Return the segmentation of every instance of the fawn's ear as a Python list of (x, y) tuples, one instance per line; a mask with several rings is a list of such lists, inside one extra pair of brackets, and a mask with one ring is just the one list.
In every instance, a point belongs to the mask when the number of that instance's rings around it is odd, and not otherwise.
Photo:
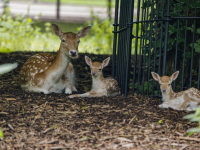
[(106, 58), (102, 63), (102, 68), (106, 67), (109, 63), (110, 59), (110, 57)]
[(91, 67), (92, 65), (92, 60), (87, 56), (85, 56), (85, 60), (87, 65)]
[(177, 71), (173, 73), (170, 77), (171, 81), (173, 81), (178, 77), (179, 71)]
[(62, 31), (58, 25), (54, 24), (52, 24), (52, 28), (55, 34), (56, 35), (61, 38), (63, 34)]
[(77, 33), (79, 34), (77, 34), (79, 38), (81, 38), (87, 35), (89, 32), (91, 28), (91, 26), (88, 26), (83, 28)]
[(160, 76), (156, 73), (155, 72), (151, 72), (152, 76), (153, 76), (154, 80), (159, 81), (160, 80)]

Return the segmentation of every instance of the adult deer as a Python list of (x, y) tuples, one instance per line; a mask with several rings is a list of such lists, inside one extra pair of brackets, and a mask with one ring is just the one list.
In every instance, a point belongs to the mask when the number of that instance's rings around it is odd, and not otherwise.
[(73, 66), (70, 62), (71, 59), (75, 59), (78, 58), (78, 48), (80, 41), (80, 39), (88, 34), (92, 26), (88, 26), (81, 29), (77, 34), (70, 32), (63, 33), (59, 26), (55, 24), (52, 24), (52, 27), (55, 34), (59, 37), (61, 41), (59, 50), (57, 54), (58, 55), (54, 55), (49, 53), (43, 53), (37, 54), (33, 56), (26, 61), (21, 69), (19, 76), (19, 83), (20, 83), (23, 90), (26, 90), (36, 92), (42, 92), (45, 94), (52, 93), (50, 92), (60, 93), (64, 90), (65, 90), (65, 94), (71, 94), (73, 90), (74, 91), (77, 91), (75, 87), (75, 75)]
[(83, 94), (78, 94), (70, 95), (69, 98), (82, 97), (93, 97), (110, 96), (115, 96), (120, 95), (120, 89), (118, 85), (118, 82), (114, 79), (110, 77), (106, 78), (103, 77), (103, 71), (102, 73), (103, 68), (107, 66), (109, 62), (110, 58), (111, 57), (106, 58), (102, 63), (98, 62), (92, 62), (92, 61), (89, 57), (85, 56), (85, 60), (87, 64), (88, 65), (90, 66), (92, 78), (92, 87), (91, 91), (88, 92)]
[(200, 92), (198, 89), (194, 88), (189, 88), (188, 90), (182, 91), (177, 93), (173, 92), (171, 84), (172, 82), (173, 81), (178, 77), (179, 71), (177, 71), (170, 76), (164, 76), (160, 77), (157, 73), (153, 72), (151, 72), (152, 75), (155, 80), (159, 82), (160, 86), (160, 89), (162, 93), (162, 99), (164, 102), (158, 106), (162, 108), (166, 108), (170, 107), (177, 110), (183, 110), (192, 111), (199, 107), (198, 104), (200, 104)]

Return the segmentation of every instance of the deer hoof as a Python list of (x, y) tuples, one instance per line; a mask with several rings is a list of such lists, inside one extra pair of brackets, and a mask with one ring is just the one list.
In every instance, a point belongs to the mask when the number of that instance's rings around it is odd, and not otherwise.
[(65, 94), (72, 94), (72, 90), (68, 88), (66, 89), (65, 90)]
[(71, 98), (75, 98), (74, 97), (73, 95), (71, 95), (67, 97)]
[(167, 104), (163, 103), (164, 104), (160, 104), (159, 107), (162, 108), (168, 108), (169, 106)]

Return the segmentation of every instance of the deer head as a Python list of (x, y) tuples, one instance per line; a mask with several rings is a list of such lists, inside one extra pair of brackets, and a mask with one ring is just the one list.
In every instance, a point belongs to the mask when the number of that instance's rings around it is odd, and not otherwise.
[(55, 24), (52, 24), (52, 27), (55, 34), (56, 35), (60, 38), (61, 41), (60, 48), (63, 52), (64, 50), (65, 55), (66, 55), (71, 58), (74, 59), (78, 58), (78, 47), (80, 42), (80, 38), (81, 38), (87, 35), (89, 32), (91, 28), (91, 26), (88, 26), (81, 29), (77, 34), (70, 32), (63, 33), (59, 26)]
[(91, 75), (94, 77), (98, 77), (102, 75), (102, 72), (103, 68), (107, 66), (109, 62), (110, 58), (111, 57), (106, 58), (102, 63), (98, 62), (92, 62), (92, 61), (89, 57), (85, 56), (85, 60), (87, 65), (90, 66), (91, 71)]
[(153, 76), (154, 80), (158, 81), (160, 85), (160, 89), (163, 94), (168, 93), (169, 93), (170, 90), (172, 90), (171, 84), (172, 82), (173, 81), (178, 77), (179, 71), (177, 71), (170, 76), (171, 77), (167, 76), (164, 76), (160, 77), (157, 73), (153, 72), (151, 72), (152, 76)]

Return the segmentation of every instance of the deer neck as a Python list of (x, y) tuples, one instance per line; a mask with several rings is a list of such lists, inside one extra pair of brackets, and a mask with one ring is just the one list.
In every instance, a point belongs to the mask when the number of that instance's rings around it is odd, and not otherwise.
[(54, 81), (58, 81), (63, 75), (67, 68), (71, 59), (72, 58), (68, 58), (70, 57), (66, 55), (65, 51), (61, 45), (60, 46), (60, 47), (55, 59), (51, 67), (53, 71), (52, 73), (52, 77)]
[(92, 76), (92, 89), (93, 91), (97, 91), (102, 88), (104, 88), (104, 81), (103, 72), (100, 76), (96, 77)]
[(173, 90), (172, 91), (172, 87), (170, 87), (170, 89), (166, 92), (162, 92), (162, 100), (165, 102), (170, 101), (174, 95), (175, 94)]

